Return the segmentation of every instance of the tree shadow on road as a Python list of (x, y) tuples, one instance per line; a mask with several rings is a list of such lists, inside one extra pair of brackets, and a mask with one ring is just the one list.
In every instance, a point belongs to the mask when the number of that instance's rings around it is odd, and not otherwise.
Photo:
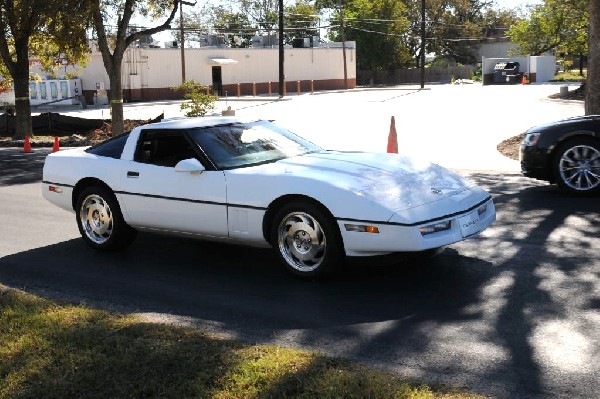
[(4, 186), (37, 182), (42, 180), (42, 170), (45, 159), (49, 152), (49, 149), (34, 149), (33, 153), (25, 154), (21, 150), (12, 148), (8, 149), (0, 149), (0, 186)]
[[(544, 341), (553, 337), (545, 327), (554, 320), (569, 320), (572, 332), (584, 337), (595, 334), (594, 319), (572, 320), (598, 307), (598, 253), (592, 249), (600, 247), (598, 200), (565, 196), (550, 186), (514, 175), (476, 173), (469, 176), (494, 195), (499, 221), (481, 236), (450, 247), (434, 258), (389, 265), (370, 264), (350, 267), (337, 279), (321, 282), (297, 281), (283, 271), (272, 251), (143, 234), (130, 247), (121, 253), (97, 253), (77, 239), (0, 258), (0, 282), (48, 297), (114, 310), (164, 316), (161, 320), (195, 326), (249, 341), (308, 347), (394, 369), (406, 375), (440, 382), (457, 381), (481, 393), (497, 396), (550, 396), (553, 391), (580, 397), (597, 371), (597, 366), (577, 367), (579, 360), (569, 360), (575, 368), (554, 370), (556, 363)], [(594, 350), (587, 354), (576, 351), (584, 360), (593, 357)]]

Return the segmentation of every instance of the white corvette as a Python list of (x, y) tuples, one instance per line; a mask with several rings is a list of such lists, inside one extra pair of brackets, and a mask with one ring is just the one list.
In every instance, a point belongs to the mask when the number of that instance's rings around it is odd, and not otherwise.
[(43, 171), (43, 196), (59, 207), (75, 212), (80, 233), (88, 245), (100, 250), (120, 249), (134, 240), (137, 230), (149, 230), (259, 246), (272, 246), (288, 269), (299, 276), (319, 277), (333, 273), (347, 256), (366, 256), (434, 249), (463, 240), (480, 232), (492, 224), (496, 216), (492, 198), (487, 192), (460, 176), (435, 164), (423, 163), (396, 154), (326, 151), (270, 122), (263, 121), (243, 122), (235, 117), (182, 118), (141, 126), (128, 133), (92, 147), (60, 151), (47, 156)]

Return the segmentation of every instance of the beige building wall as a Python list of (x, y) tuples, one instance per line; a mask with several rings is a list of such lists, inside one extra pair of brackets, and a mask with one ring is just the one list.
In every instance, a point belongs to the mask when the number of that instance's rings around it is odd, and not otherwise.
[[(185, 49), (185, 68), (186, 80), (194, 80), (209, 86), (213, 85), (213, 67), (220, 67), (222, 88), (222, 96), (226, 90), (229, 96), (241, 95), (266, 94), (270, 86), (273, 93), (278, 92), (278, 48), (270, 48), (232, 49), (228, 48), (203, 48), (199, 49)], [(122, 74), (124, 97), (129, 100), (147, 100), (179, 98), (172, 88), (182, 83), (181, 49), (155, 49), (129, 48), (124, 56)], [(343, 89), (344, 75), (342, 47), (319, 47), (315, 48), (285, 48), (285, 72), (288, 91), (296, 92), (300, 81), (301, 91), (309, 91), (311, 87), (315, 90)], [(89, 102), (95, 101), (98, 94), (98, 87), (102, 90), (109, 89), (109, 80), (103, 65), (101, 54), (96, 52), (91, 54), (91, 58), (81, 75), (84, 92)], [(356, 87), (356, 53), (353, 42), (349, 42), (346, 51), (348, 87)]]

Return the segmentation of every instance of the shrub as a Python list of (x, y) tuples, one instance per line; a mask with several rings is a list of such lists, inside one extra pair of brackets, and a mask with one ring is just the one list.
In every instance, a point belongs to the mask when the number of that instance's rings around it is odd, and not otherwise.
[(561, 73), (560, 73), (556, 75), (555, 76), (552, 80), (553, 81), (565, 82), (570, 81), (580, 82), (585, 80), (586, 77), (579, 74), (579, 72), (574, 72), (569, 71)]
[(219, 97), (209, 94), (209, 87), (193, 80), (186, 81), (181, 85), (173, 88), (175, 90), (184, 92), (183, 97), (187, 101), (181, 104), (180, 109), (183, 110), (189, 110), (184, 114), (189, 117), (203, 116), (215, 108), (215, 103)]

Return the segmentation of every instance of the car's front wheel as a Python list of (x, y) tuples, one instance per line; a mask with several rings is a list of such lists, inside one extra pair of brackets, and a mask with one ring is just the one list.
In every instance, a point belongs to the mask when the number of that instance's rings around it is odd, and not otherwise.
[(563, 191), (579, 194), (590, 194), (600, 192), (600, 142), (589, 138), (577, 138), (567, 142), (560, 147), (557, 152), (554, 161), (556, 179), (559, 186)]
[(271, 238), (273, 246), (282, 262), (290, 272), (304, 278), (321, 278), (332, 275), (340, 268), (343, 257), (343, 243), (337, 226), (332, 218), (317, 206), (309, 202), (297, 201), (284, 205), (275, 215), (271, 231)]
[(124, 221), (119, 205), (113, 193), (104, 187), (96, 186), (84, 188), (78, 196), (76, 204), (76, 217), (79, 230), (81, 235), (87, 244), (96, 249), (108, 251), (119, 249), (131, 243), (135, 237), (137, 232)]

